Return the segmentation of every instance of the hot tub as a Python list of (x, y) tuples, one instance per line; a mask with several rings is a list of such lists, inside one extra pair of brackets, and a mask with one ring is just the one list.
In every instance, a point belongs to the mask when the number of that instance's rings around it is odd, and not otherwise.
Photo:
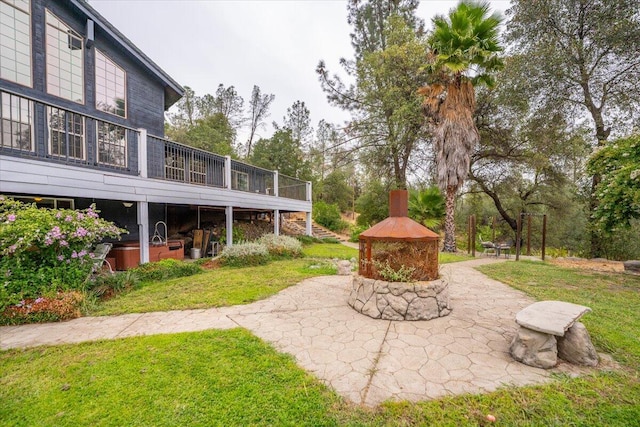
[[(115, 269), (121, 271), (137, 267), (140, 263), (140, 246), (138, 241), (129, 241), (116, 244), (111, 251), (108, 256), (115, 258)], [(172, 258), (180, 260), (184, 259), (184, 240), (169, 240), (166, 245), (149, 245), (149, 261), (153, 262), (168, 258)]]

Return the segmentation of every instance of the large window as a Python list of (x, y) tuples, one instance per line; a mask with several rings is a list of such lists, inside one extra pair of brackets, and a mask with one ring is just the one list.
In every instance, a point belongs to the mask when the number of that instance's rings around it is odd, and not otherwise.
[(12, 81), (27, 86), (32, 86), (31, 57), (30, 12), (30, 0), (0, 0), (0, 78)]
[(81, 36), (70, 28), (48, 10), (46, 10), (46, 33), (46, 52), (47, 62), (46, 66), (47, 76), (47, 93), (79, 103), (84, 103), (83, 40)]
[(125, 128), (105, 122), (97, 121), (98, 163), (118, 167), (127, 167), (127, 133)]
[(33, 151), (33, 137), (32, 133), (33, 123), (33, 103), (26, 99), (4, 92), (0, 92), (1, 101), (0, 106), (0, 134), (1, 138), (0, 143), (0, 147), (29, 152)]
[(48, 109), (49, 125), (49, 152), (54, 157), (79, 159), (83, 160), (85, 157), (84, 118), (78, 114), (51, 107)]
[(123, 117), (126, 117), (126, 73), (110, 59), (96, 49), (95, 53), (96, 63), (96, 108), (103, 111)]

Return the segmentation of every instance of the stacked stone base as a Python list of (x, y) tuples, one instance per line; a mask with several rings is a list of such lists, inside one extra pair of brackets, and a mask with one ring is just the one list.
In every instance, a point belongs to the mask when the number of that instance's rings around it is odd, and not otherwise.
[(407, 320), (411, 321), (432, 319), (445, 316), (450, 313), (448, 282), (443, 279), (411, 283), (399, 282), (390, 282), (366, 278), (358, 275), (354, 275), (352, 286), (348, 301), (349, 305), (357, 311), (374, 319), (395, 320)]

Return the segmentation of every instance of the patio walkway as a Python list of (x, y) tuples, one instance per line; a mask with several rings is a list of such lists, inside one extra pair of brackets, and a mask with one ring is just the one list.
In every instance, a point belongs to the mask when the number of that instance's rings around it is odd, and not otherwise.
[(161, 312), (104, 317), (81, 318), (61, 323), (0, 327), (0, 348), (5, 349), (119, 338), (131, 336), (244, 327), (282, 351), (294, 356), (298, 364), (354, 403), (372, 406), (389, 399), (417, 401), (436, 398), (447, 395), (492, 391), (505, 384), (522, 385), (548, 381), (553, 372), (585, 372), (566, 364), (547, 371), (530, 367), (512, 360), (507, 349), (516, 330), (515, 313), (534, 301), (525, 295), (476, 271), (473, 266), (504, 261), (484, 258), (441, 266), (441, 273), (449, 279), (452, 311), (449, 316), (428, 321), (406, 322), (375, 320), (357, 313), (346, 304), (351, 276), (327, 276), (308, 279), (265, 300), (246, 305), (214, 309)]

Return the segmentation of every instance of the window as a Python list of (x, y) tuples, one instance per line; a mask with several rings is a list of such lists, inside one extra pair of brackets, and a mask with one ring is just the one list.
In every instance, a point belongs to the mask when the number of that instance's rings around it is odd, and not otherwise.
[(192, 158), (191, 165), (191, 183), (198, 184), (206, 184), (206, 178), (207, 164), (205, 160), (194, 154)]
[(51, 107), (48, 109), (49, 125), (49, 151), (51, 155), (55, 157), (66, 158), (85, 159), (84, 118), (78, 114)]
[(231, 170), (232, 178), (232, 189), (244, 191), (249, 191), (249, 178), (247, 173)]
[(29, 152), (33, 151), (33, 136), (32, 132), (33, 122), (33, 103), (26, 99), (5, 92), (1, 92), (0, 113), (0, 132), (1, 138), (0, 143), (0, 147)]
[(127, 138), (126, 129), (122, 127), (108, 123), (99, 121), (97, 124), (98, 161), (101, 164), (114, 166), (123, 168), (127, 166)]
[(28, 86), (32, 86), (31, 57), (30, 12), (30, 0), (0, 0), (0, 78), (12, 81), (22, 85)]
[(98, 50), (95, 50), (96, 64), (96, 108), (103, 111), (123, 117), (126, 117), (126, 73), (112, 61)]
[(185, 179), (185, 159), (184, 154), (181, 150), (177, 150), (175, 147), (167, 146), (165, 149), (165, 175), (167, 180), (184, 181)]
[(83, 40), (81, 36), (71, 29), (54, 15), (46, 10), (46, 49), (47, 93), (79, 103), (84, 103)]

